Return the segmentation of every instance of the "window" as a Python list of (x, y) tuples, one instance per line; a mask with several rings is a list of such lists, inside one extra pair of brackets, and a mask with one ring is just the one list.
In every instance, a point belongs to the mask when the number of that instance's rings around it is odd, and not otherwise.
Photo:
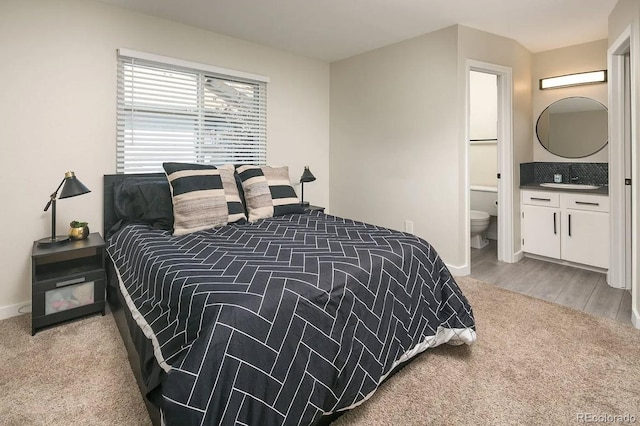
[(131, 173), (162, 172), (162, 162), (175, 161), (217, 165), (227, 163), (266, 164), (266, 84), (268, 79), (260, 76), (136, 52), (120, 49), (118, 62), (117, 147), (117, 173)]

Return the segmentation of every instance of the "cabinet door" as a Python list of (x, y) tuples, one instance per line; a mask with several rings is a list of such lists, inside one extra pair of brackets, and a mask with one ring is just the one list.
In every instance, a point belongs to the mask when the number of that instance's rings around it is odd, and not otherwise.
[(555, 258), (560, 258), (560, 210), (556, 208), (534, 206), (530, 205), (522, 205), (523, 216), (521, 229), (523, 241), (523, 251), (529, 253)]
[(566, 260), (608, 269), (609, 265), (609, 220), (608, 213), (576, 210), (565, 210), (563, 216), (561, 250), (562, 258)]

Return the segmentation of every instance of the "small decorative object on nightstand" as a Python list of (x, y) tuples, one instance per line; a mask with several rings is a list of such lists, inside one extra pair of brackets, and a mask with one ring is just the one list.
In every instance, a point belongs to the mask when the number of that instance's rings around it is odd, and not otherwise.
[[(41, 239), (37, 241), (38, 247), (48, 247), (63, 244), (69, 241), (69, 237), (65, 235), (56, 236), (56, 199), (62, 199), (84, 194), (91, 191), (77, 179), (74, 172), (70, 171), (65, 173), (65, 176), (55, 191), (50, 195), (50, 199), (44, 209), (45, 213), (51, 206), (52, 211), (51, 232), (51, 237)], [(62, 188), (59, 198), (58, 196), (58, 192)]]
[(324, 212), (325, 208), (325, 207), (311, 205), (307, 204), (305, 207), (305, 212), (319, 211)]
[(74, 240), (79, 240), (87, 238), (89, 234), (89, 230), (88, 223), (86, 222), (72, 221), (70, 224), (69, 237)]
[(304, 206), (308, 206), (310, 202), (305, 202), (304, 199), (304, 183), (312, 182), (316, 180), (315, 176), (310, 172), (309, 167), (310, 166), (305, 166), (305, 168), (302, 175), (300, 179), (301, 187), (301, 204)]
[(32, 336), (38, 329), (62, 322), (98, 312), (105, 314), (105, 276), (104, 255), (105, 243), (99, 233), (92, 233), (85, 239), (72, 241), (62, 245), (52, 245), (45, 247), (39, 246), (38, 241), (34, 241), (32, 253)]

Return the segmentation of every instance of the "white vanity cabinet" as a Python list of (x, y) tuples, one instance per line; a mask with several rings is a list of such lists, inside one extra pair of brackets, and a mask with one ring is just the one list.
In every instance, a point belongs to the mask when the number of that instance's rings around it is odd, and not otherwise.
[(605, 269), (609, 268), (609, 197), (604, 195), (527, 190), (522, 190), (521, 195), (523, 252), (573, 262)]
[(521, 230), (523, 242), (523, 251), (530, 253), (553, 258), (561, 258), (560, 224), (559, 193), (555, 192), (533, 191), (522, 191), (522, 213)]
[(570, 261), (598, 267), (608, 269), (609, 265), (609, 196), (584, 195), (572, 193), (561, 194), (562, 222), (561, 258)]

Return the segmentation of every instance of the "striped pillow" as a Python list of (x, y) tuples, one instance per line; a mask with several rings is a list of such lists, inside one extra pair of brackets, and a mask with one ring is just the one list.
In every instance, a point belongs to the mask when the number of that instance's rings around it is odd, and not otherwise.
[(243, 207), (236, 188), (233, 173), (227, 166), (219, 169), (212, 166), (181, 163), (162, 163), (170, 185), (174, 214), (174, 230), (173, 235), (177, 236), (215, 227), (225, 225), (231, 221), (236, 221), (245, 218)]
[(288, 167), (278, 167), (243, 165), (236, 168), (241, 181), (250, 223), (260, 219), (292, 213), (303, 213), (304, 210), (290, 182)]
[(216, 167), (219, 170), (224, 190), (229, 213), (228, 222), (233, 223), (240, 221), (246, 221), (245, 207), (244, 205), (238, 189), (238, 185), (236, 181), (235, 166), (231, 164)]

